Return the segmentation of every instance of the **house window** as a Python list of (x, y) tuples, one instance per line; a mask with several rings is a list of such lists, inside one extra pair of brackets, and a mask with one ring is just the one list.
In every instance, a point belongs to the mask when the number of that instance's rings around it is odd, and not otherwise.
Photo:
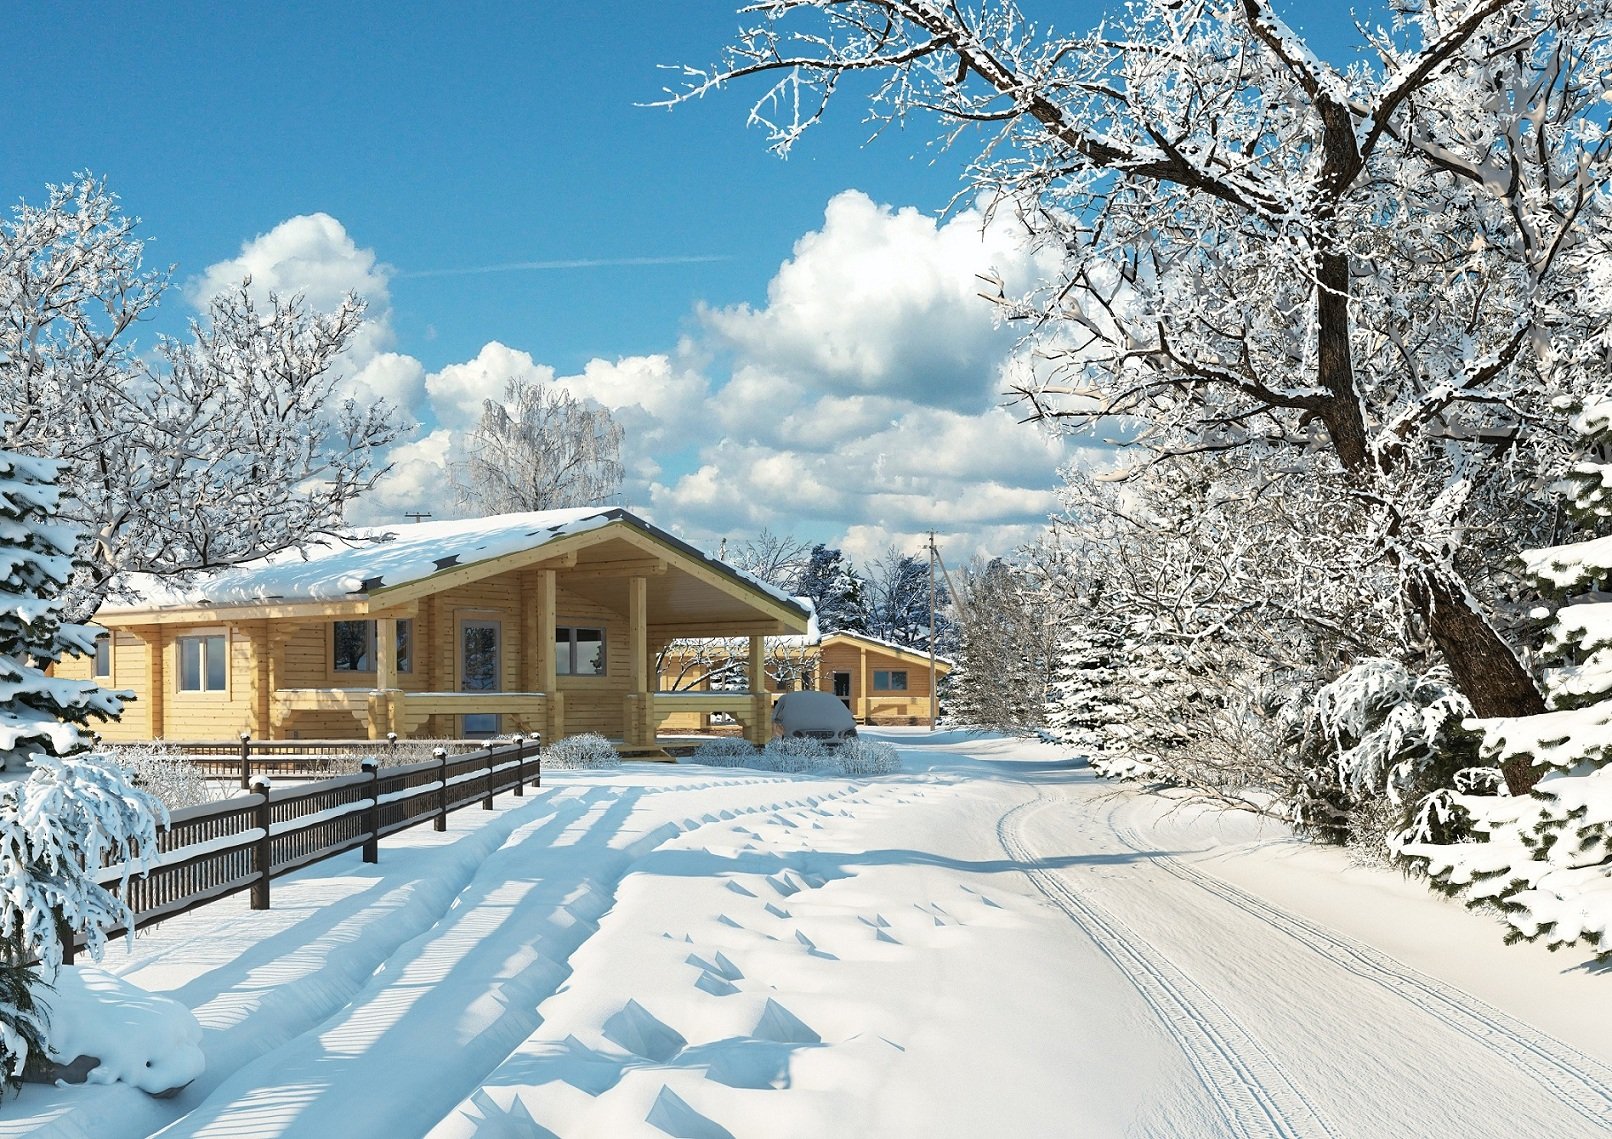
[(110, 678), (112, 674), (111, 645), (111, 635), (107, 633), (101, 633), (94, 642), (93, 666), (92, 675), (96, 678)]
[[(335, 671), (376, 672), (376, 650), (377, 622), (373, 620), (334, 621), (333, 636), (333, 667)], [(412, 673), (412, 618), (396, 620), (396, 668), (399, 673)]]
[(908, 691), (908, 674), (906, 670), (873, 670), (873, 691)]
[(227, 638), (224, 633), (197, 636), (183, 636), (176, 638), (179, 658), (179, 691), (184, 692), (227, 692)]
[(556, 674), (563, 675), (601, 676), (606, 674), (605, 645), (605, 631), (599, 628), (560, 627), (556, 629), (555, 646)]

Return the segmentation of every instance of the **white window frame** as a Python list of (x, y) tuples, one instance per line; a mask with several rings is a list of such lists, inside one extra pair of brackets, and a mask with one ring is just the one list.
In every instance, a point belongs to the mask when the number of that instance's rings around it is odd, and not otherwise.
[[(175, 673), (175, 688), (179, 694), (189, 696), (228, 696), (230, 689), (230, 631), (226, 628), (221, 628), (191, 630), (174, 638), (176, 666)], [(185, 644), (190, 641), (200, 642), (202, 647), (198, 661), (198, 679), (201, 687), (190, 688), (185, 686)], [(223, 680), (221, 687), (212, 687), (208, 685), (210, 653), (207, 646), (214, 638), (221, 642), (221, 657)]]
[[(557, 626), (555, 630), (556, 675), (595, 678), (609, 676), (610, 656), (608, 645), (608, 629), (602, 626)], [(602, 666), (598, 672), (578, 673), (575, 668), (578, 641), (576, 634), (583, 631), (598, 632)]]

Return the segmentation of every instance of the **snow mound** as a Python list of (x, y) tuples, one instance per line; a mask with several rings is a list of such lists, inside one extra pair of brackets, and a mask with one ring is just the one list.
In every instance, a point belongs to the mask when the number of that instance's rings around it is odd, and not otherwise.
[(200, 1025), (189, 1009), (171, 998), (149, 993), (118, 977), (97, 968), (65, 966), (58, 971), (46, 1000), (50, 1008), (49, 1053), (53, 1061), (66, 1064), (80, 1057), (94, 1057), (100, 1062), (86, 1074), (85, 1082), (105, 1084), (123, 1082), (155, 1095), (171, 1094), (199, 1077), (205, 1069)]

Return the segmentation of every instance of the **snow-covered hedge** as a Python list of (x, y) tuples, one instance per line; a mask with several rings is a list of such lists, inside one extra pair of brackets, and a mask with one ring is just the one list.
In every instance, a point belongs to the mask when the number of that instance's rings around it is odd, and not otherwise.
[(756, 767), (760, 754), (759, 749), (743, 738), (719, 737), (703, 741), (692, 755), (693, 761), (710, 766), (727, 767)]
[(865, 776), (889, 774), (901, 769), (897, 750), (890, 744), (857, 736), (846, 743), (833, 755), (843, 773), (849, 776)]
[(173, 751), (162, 740), (147, 744), (132, 744), (102, 747), (100, 753), (127, 772), (136, 785), (159, 800), (171, 811), (221, 800), (229, 796), (229, 788), (203, 777), (195, 764)]
[(543, 766), (555, 769), (586, 769), (615, 768), (620, 766), (620, 757), (613, 745), (604, 737), (595, 733), (584, 733), (564, 738), (542, 749), (541, 762)]
[(769, 740), (762, 751), (763, 769), (791, 773), (819, 771), (831, 768), (835, 765), (833, 750), (824, 746), (820, 741), (811, 737), (786, 737)]

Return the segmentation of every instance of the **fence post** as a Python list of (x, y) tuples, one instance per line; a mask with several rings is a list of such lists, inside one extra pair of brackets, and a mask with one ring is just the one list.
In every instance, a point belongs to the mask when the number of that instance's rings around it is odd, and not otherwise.
[(241, 764), (240, 787), (243, 791), (250, 789), (250, 766), (251, 732), (242, 731), (240, 735), (241, 752), (240, 750)]
[(489, 811), (494, 810), (494, 775), (497, 764), (497, 749), (490, 741), (487, 749), (486, 762), (487, 766), (485, 778), (485, 791), (482, 805), (484, 810)]
[(447, 803), (447, 749), (439, 746), (433, 749), (433, 755), (438, 763), (439, 792), (438, 797), (438, 812), (433, 822), (433, 829), (439, 832), (446, 831)]
[(269, 800), (270, 784), (268, 777), (259, 775), (252, 780), (250, 790), (262, 796), (256, 807), (256, 825), (261, 833), (254, 847), (253, 870), (256, 877), (251, 888), (250, 908), (254, 910), (266, 910), (270, 908), (270, 883), (272, 868), (272, 841), (270, 833), (271, 817)]
[(513, 740), (517, 770), (517, 776), (512, 793), (517, 797), (523, 797), (525, 780), (524, 775), (524, 738), (520, 735), (516, 735)]
[(76, 933), (66, 919), (64, 908), (58, 906), (53, 909), (53, 919), (58, 941), (61, 946), (62, 958), (62, 964), (72, 966), (75, 962), (75, 947)]
[(365, 757), (361, 762), (361, 769), (370, 776), (369, 805), (366, 812), (366, 822), (367, 836), (362, 849), (362, 859), (364, 863), (374, 864), (378, 862), (378, 841), (379, 815), (378, 790), (380, 763), (377, 757)]
[(389, 731), (386, 736), (389, 746), (391, 755), (395, 764), (398, 741), (398, 734), (393, 731)]

